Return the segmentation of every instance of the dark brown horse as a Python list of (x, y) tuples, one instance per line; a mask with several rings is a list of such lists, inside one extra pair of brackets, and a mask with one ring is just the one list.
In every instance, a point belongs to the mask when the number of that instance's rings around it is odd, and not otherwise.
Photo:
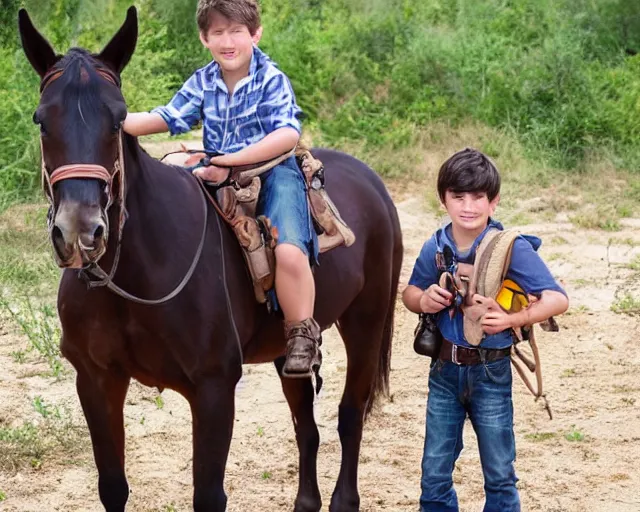
[[(222, 489), (234, 418), (234, 393), (244, 363), (273, 362), (280, 373), (285, 345), (282, 321), (257, 304), (239, 246), (228, 226), (204, 200), (197, 181), (188, 172), (158, 162), (141, 149), (136, 138), (123, 134), (120, 127), (127, 110), (120, 89), (120, 73), (134, 52), (137, 36), (137, 13), (132, 7), (123, 26), (99, 55), (74, 48), (61, 58), (38, 32), (23, 9), (18, 19), (25, 54), (42, 79), (42, 96), (34, 118), (42, 132), (44, 189), (52, 204), (50, 226), (53, 248), (60, 266), (67, 267), (60, 282), (58, 308), (63, 330), (61, 350), (77, 371), (77, 391), (89, 428), (98, 472), (100, 500), (108, 511), (123, 511), (130, 491), (125, 476), (123, 405), (131, 377), (148, 386), (177, 390), (190, 402), (193, 420), (193, 456), (194, 508), (199, 511), (224, 511), (227, 499)], [(315, 317), (323, 329), (337, 323), (346, 347), (348, 362), (346, 385), (339, 409), (338, 429), (342, 446), (342, 463), (331, 503), (331, 511), (358, 511), (357, 467), (364, 421), (377, 394), (387, 390), (396, 293), (402, 257), (401, 233), (396, 210), (380, 178), (362, 162), (336, 151), (318, 150), (313, 153), (326, 164), (327, 189), (357, 237), (355, 245), (323, 254), (315, 273), (317, 290)], [(299, 486), (294, 511), (318, 511), (322, 507), (315, 466), (320, 437), (313, 415), (314, 390), (310, 379), (282, 379), (283, 390), (292, 413), (299, 450)], [(123, 298), (105, 287), (91, 287), (78, 278), (99, 259), (99, 266), (111, 272), (114, 284), (139, 297), (154, 299), (177, 289), (181, 292), (159, 305), (147, 305)]]

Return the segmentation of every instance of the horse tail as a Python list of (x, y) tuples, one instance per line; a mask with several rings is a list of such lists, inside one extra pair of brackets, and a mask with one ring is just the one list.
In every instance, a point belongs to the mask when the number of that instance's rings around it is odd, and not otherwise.
[(394, 330), (394, 318), (403, 254), (403, 249), (401, 229), (397, 211), (390, 198), (387, 200), (389, 211), (389, 217), (392, 223), (393, 243), (392, 255), (391, 286), (388, 307), (382, 333), (382, 341), (380, 349), (377, 372), (372, 387), (372, 391), (365, 410), (365, 420), (372, 409), (377, 398), (381, 395), (388, 396), (390, 388), (389, 385), (389, 379), (392, 350), (392, 345)]

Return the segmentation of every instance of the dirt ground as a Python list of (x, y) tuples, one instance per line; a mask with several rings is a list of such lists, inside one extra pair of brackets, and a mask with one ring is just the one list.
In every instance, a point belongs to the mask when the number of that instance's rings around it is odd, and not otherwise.
[[(570, 295), (571, 311), (559, 319), (560, 333), (538, 332), (547, 392), (555, 418), (550, 421), (541, 404), (535, 403), (520, 381), (514, 378), (515, 426), (518, 456), (516, 466), (524, 511), (562, 512), (567, 511), (640, 511), (640, 367), (639, 318), (613, 313), (610, 307), (628, 290), (639, 289), (637, 275), (628, 265), (640, 252), (640, 223), (635, 219), (624, 221), (622, 231), (611, 233), (578, 229), (560, 214), (555, 221), (521, 226), (523, 231), (543, 237), (541, 253)], [(360, 462), (359, 486), (363, 511), (417, 511), (427, 392), (428, 360), (412, 352), (412, 333), (417, 319), (398, 302), (391, 372), (391, 397), (382, 400), (365, 427)], [(237, 413), (226, 478), (229, 512), (291, 511), (297, 485), (297, 452), (290, 415), (272, 365), (246, 366), (237, 391)], [(185, 399), (170, 391), (159, 394), (133, 381), (125, 406), (127, 473), (131, 489), (128, 511), (170, 511), (191, 509), (191, 416)], [(86, 431), (82, 430), (79, 455), (44, 456), (38, 467), (0, 473), (1, 511), (101, 511), (97, 490), (97, 478)], [(28, 365), (17, 363), (10, 353), (25, 347), (26, 339), (7, 323), (0, 326), (0, 425), (16, 426), (39, 417), (31, 403), (39, 395), (48, 403), (68, 407), (74, 424), (84, 426), (72, 374), (61, 380), (41, 376)], [(339, 470), (340, 446), (337, 431), (337, 408), (345, 379), (345, 352), (335, 329), (325, 335), (323, 375), (326, 383), (315, 407), (321, 438), (318, 462), (320, 487), (326, 511)], [(404, 234), (405, 254), (401, 283), (403, 289), (421, 245), (441, 221), (424, 207), (423, 197), (395, 194)], [(467, 423), (464, 448), (453, 475), (463, 511), (480, 511), (483, 505), (482, 476), (472, 427)]]

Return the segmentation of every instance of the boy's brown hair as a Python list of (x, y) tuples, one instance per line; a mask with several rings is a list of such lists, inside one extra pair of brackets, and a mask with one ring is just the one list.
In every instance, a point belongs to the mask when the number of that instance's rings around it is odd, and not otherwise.
[(200, 32), (206, 36), (210, 26), (212, 14), (217, 12), (232, 21), (246, 26), (253, 37), (261, 24), (259, 8), (257, 0), (199, 0), (197, 6), (196, 19)]
[(490, 202), (500, 193), (501, 178), (498, 171), (491, 159), (479, 151), (472, 148), (466, 148), (452, 155), (440, 168), (437, 181), (437, 188), (440, 199), (444, 204), (446, 191), (450, 190), (455, 193), (470, 192), (485, 192)]

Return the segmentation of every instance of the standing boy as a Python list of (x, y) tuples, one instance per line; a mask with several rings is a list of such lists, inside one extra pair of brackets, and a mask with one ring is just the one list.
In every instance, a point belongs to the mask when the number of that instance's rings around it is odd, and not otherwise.
[(539, 322), (564, 312), (568, 307), (567, 297), (536, 252), (541, 242), (537, 237), (521, 236), (515, 240), (506, 277), (517, 283), (525, 292), (539, 298), (527, 308), (517, 313), (507, 315), (493, 299), (475, 295), (472, 300), (484, 303), (488, 312), (482, 317), (483, 338), (479, 346), (471, 346), (464, 337), (464, 318), (453, 294), (440, 286), (437, 260), (442, 261), (443, 253), (453, 260), (446, 262), (454, 269), (457, 263), (473, 263), (477, 247), (489, 229), (503, 229), (501, 224), (491, 219), (499, 200), (500, 176), (490, 159), (476, 150), (468, 148), (452, 155), (440, 168), (437, 187), (440, 199), (451, 220), (449, 224), (435, 233), (424, 245), (414, 267), (408, 286), (403, 293), (403, 302), (408, 309), (417, 313), (437, 314), (436, 322), (443, 338), (442, 346), (430, 369), (425, 442), (422, 466), (420, 512), (458, 511), (458, 504), (452, 478), (454, 465), (463, 447), (462, 436), (465, 419), (469, 417), (477, 436), (486, 494), (484, 512), (516, 512), (521, 510), (514, 465), (516, 455), (513, 426), (512, 379), (509, 353), (512, 342), (511, 329)]

